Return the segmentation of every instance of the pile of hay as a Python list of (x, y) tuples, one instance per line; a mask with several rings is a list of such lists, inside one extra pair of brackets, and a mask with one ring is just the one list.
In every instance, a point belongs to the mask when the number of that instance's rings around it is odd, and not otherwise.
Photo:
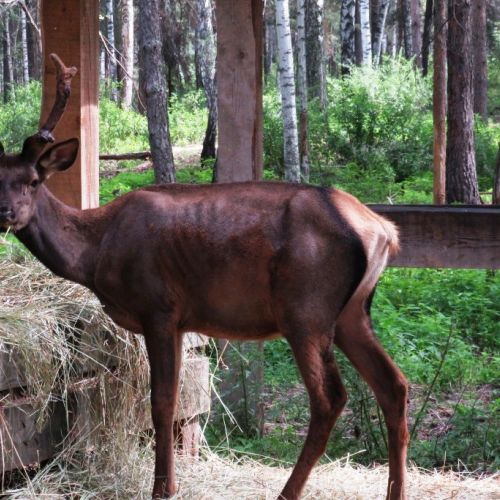
[[(107, 459), (100, 453), (100, 458), (88, 456), (87, 462), (65, 464), (56, 460), (53, 466), (42, 471), (24, 488), (7, 490), (10, 498), (29, 499), (54, 498), (149, 499), (151, 494), (153, 470), (153, 455), (151, 442), (136, 447), (113, 445), (105, 451), (112, 453)], [(177, 457), (177, 478), (179, 490), (175, 498), (195, 500), (276, 499), (291, 472), (291, 468), (270, 467), (248, 458), (221, 458), (206, 448), (201, 459), (195, 460)], [(385, 497), (388, 470), (384, 465), (370, 468), (354, 465), (345, 460), (315, 467), (303, 495), (303, 499), (380, 499)], [(418, 500), (423, 498), (436, 499), (491, 500), (500, 498), (500, 475), (477, 479), (465, 473), (422, 472), (414, 468), (408, 472), (408, 498)]]

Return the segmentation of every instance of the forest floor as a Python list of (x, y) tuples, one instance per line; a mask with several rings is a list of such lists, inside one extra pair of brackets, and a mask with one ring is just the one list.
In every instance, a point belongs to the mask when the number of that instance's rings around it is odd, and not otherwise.
[(177, 146), (173, 146), (173, 150), (174, 160), (176, 168), (183, 168), (188, 166), (199, 165), (202, 148), (202, 144), (189, 144), (191, 145)]

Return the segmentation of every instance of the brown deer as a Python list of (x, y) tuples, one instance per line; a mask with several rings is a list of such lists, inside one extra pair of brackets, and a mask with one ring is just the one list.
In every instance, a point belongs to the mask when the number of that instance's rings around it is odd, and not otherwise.
[(386, 420), (389, 448), (389, 480), (387, 498), (404, 499), (405, 465), (408, 436), (406, 419), (407, 403), (407, 381), (380, 345), (371, 326), (370, 307), (376, 283), (388, 260), (398, 249), (397, 231), (393, 225), (341, 190), (280, 183), (247, 183), (194, 186), (188, 185), (153, 186), (133, 191), (100, 208), (81, 211), (65, 205), (51, 194), (43, 183), (51, 174), (70, 168), (77, 154), (79, 142), (75, 138), (44, 149), (64, 110), (75, 68), (66, 68), (57, 56), (51, 55), (58, 69), (57, 95), (52, 112), (39, 132), (25, 140), (21, 154), (11, 155), (0, 153), (0, 228), (9, 229), (43, 263), (56, 274), (90, 288), (102, 302), (104, 309), (118, 325), (144, 336), (150, 361), (152, 417), (156, 433), (156, 456), (153, 498), (175, 495), (173, 420), (176, 407), (183, 332), (196, 331), (218, 338), (260, 340), (283, 336), (290, 344), (310, 397), (310, 424), (304, 447), (280, 498), (289, 500), (298, 499), (312, 468), (323, 453), (332, 428), (348, 399), (332, 351), (335, 342), (372, 388)]

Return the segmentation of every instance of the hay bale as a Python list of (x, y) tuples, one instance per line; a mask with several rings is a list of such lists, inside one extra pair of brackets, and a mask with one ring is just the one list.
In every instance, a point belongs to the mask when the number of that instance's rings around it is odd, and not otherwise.
[[(136, 437), (151, 426), (149, 395), (149, 366), (143, 339), (117, 327), (103, 311), (97, 298), (85, 288), (56, 277), (30, 256), (21, 255), (4, 258), (0, 267), (0, 391), (4, 391), (0, 407), (0, 440), (11, 445), (1, 447), (0, 460), (2, 473), (21, 464), (26, 465), (52, 457), (56, 451), (54, 443), (62, 441), (60, 434), (56, 440), (51, 428), (58, 426), (69, 432), (60, 456), (67, 460), (75, 453), (82, 451), (86, 453), (107, 448), (110, 440), (123, 433)], [(208, 360), (191, 354), (184, 364), (181, 380), (181, 403), (179, 407), (179, 419), (186, 423), (193, 416), (208, 410), (210, 404), (208, 374)], [(185, 433), (179, 433), (187, 448), (187, 439), (197, 436), (192, 420)], [(188, 336), (190, 346), (199, 348), (207, 341), (194, 333)], [(54, 394), (64, 409), (64, 426), (59, 418), (61, 411), (54, 412)]]

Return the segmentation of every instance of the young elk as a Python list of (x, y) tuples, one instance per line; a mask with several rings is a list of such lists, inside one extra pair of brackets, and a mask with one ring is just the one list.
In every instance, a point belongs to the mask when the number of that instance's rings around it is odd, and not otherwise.
[(90, 288), (102, 302), (104, 309), (118, 325), (144, 336), (150, 361), (152, 417), (156, 433), (156, 456), (153, 498), (175, 495), (173, 422), (176, 406), (183, 333), (192, 330), (218, 338), (260, 340), (283, 336), (289, 341), (309, 395), (311, 415), (309, 429), (301, 455), (279, 498), (298, 499), (313, 466), (323, 453), (332, 428), (348, 399), (332, 351), (334, 343), (341, 349), (372, 388), (386, 419), (389, 447), (389, 480), (387, 498), (404, 499), (405, 461), (408, 438), (406, 419), (407, 385), (405, 378), (378, 342), (371, 325), (370, 306), (376, 283), (388, 260), (398, 249), (397, 231), (391, 223), (369, 210), (354, 197), (335, 189), (277, 183), (246, 183), (196, 186), (184, 185), (154, 186), (131, 192), (100, 208), (82, 211), (66, 206), (49, 192), (43, 183), (50, 175), (69, 168), (77, 156), (78, 142), (75, 138), (43, 150), (64, 110), (75, 68), (66, 68), (57, 56), (51, 55), (58, 69), (57, 97), (51, 115), (40, 131), (26, 140), (20, 155), (0, 154), (0, 227), (12, 230), (19, 240), (54, 273)]

